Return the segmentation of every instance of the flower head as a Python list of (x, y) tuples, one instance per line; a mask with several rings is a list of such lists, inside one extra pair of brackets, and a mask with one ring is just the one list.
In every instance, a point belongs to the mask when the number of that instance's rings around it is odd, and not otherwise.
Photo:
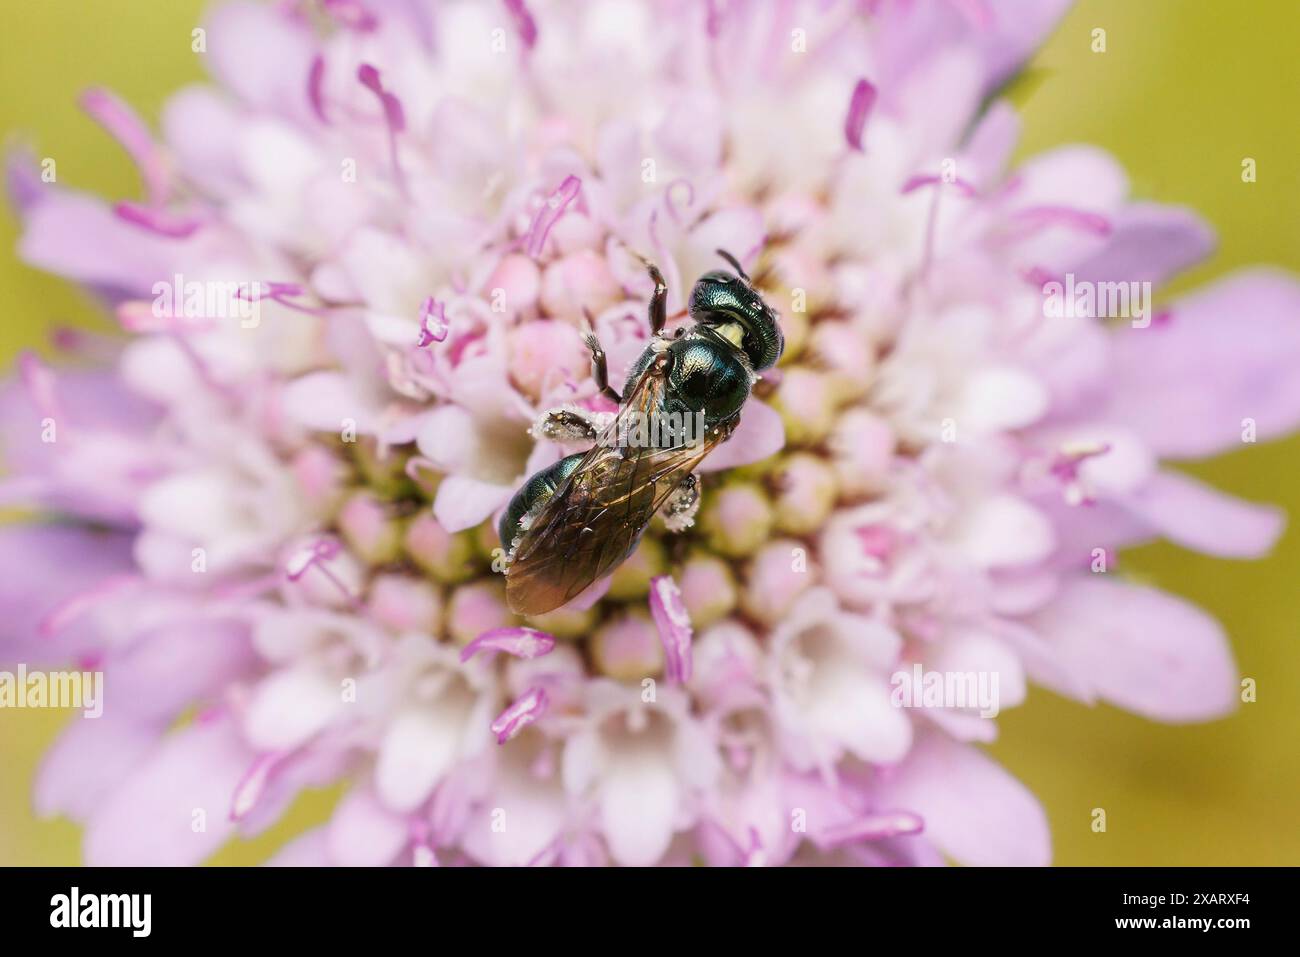
[[(88, 863), (198, 863), (230, 837), (267, 828), (303, 788), (350, 782), (331, 820), (281, 852), (291, 862), (544, 864), (1045, 863), (1051, 855), (1045, 819), (1034, 798), (976, 747), (997, 733), (990, 712), (1022, 703), (1026, 681), (1170, 722), (1208, 720), (1232, 709), (1236, 679), (1225, 636), (1202, 611), (1116, 573), (1116, 550), (1159, 535), (1217, 556), (1260, 556), (1280, 530), (1274, 510), (1229, 498), (1160, 463), (1231, 447), (1246, 420), (1267, 438), (1300, 422), (1300, 391), (1286, 385), (1300, 349), (1300, 286), (1286, 275), (1251, 270), (1170, 303), (1155, 322), (1145, 292), (1206, 254), (1212, 238), (1192, 212), (1129, 199), (1124, 173), (1099, 149), (1067, 146), (1007, 169), (1018, 120), (993, 93), (1058, 19), (1063, 2), (806, 3), (291, 2), (218, 4), (206, 25), (213, 84), (183, 89), (167, 103), (158, 135), (112, 94), (92, 90), (82, 103), (140, 166), (146, 199), (116, 204), (41, 183), (15, 154), (10, 177), (25, 260), (92, 289), (129, 336), (63, 338), (76, 363), (24, 359), (2, 395), (7, 498), (60, 520), (3, 530), (4, 661), (96, 660), (112, 702), (101, 720), (74, 722), (50, 753), (36, 783), (37, 808), (82, 822)], [(612, 407), (591, 378), (582, 332), (591, 323), (617, 382), (649, 342), (647, 258), (663, 271), (672, 321), (721, 248), (735, 256), (782, 319), (786, 354), (757, 384), (734, 435), (704, 461), (699, 520), (677, 533), (655, 521), (627, 565), (564, 608), (523, 621), (506, 604), (497, 520), (522, 481), (572, 450), (529, 427), (553, 406), (609, 417)], [(1125, 317), (1071, 291), (1135, 287)], [(994, 700), (953, 699), (952, 675), (994, 690)], [(899, 679), (917, 672), (939, 676), (937, 699)], [(191, 808), (209, 809), (205, 831), (190, 832)]]

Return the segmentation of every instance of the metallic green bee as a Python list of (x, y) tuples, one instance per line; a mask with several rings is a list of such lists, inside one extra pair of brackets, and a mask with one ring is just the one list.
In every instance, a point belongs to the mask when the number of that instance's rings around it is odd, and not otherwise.
[(733, 256), (719, 250), (736, 272), (712, 271), (699, 278), (692, 290), (688, 310), (693, 323), (665, 337), (667, 287), (657, 267), (646, 263), (656, 286), (649, 307), (652, 341), (631, 368), (621, 396), (609, 385), (606, 356), (592, 331), (585, 335), (593, 356), (593, 376), (601, 392), (619, 405), (619, 411), (603, 430), (591, 417), (576, 409), (554, 409), (543, 415), (534, 431), (558, 441), (595, 441), (589, 451), (570, 455), (531, 476), (508, 504), (499, 524), (500, 539), (507, 550), (507, 602), (518, 615), (538, 615), (562, 606), (623, 562), (634, 550), (653, 515), (662, 509), (669, 529), (677, 532), (691, 525), (701, 497), (695, 469), (711, 450), (731, 436), (758, 372), (775, 365), (785, 346), (776, 313), (765, 303)]

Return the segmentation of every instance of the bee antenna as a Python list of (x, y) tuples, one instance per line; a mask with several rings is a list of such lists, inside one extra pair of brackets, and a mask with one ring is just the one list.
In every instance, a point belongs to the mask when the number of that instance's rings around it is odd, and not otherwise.
[(742, 279), (748, 283), (750, 279), (736, 258), (731, 254), (725, 250), (721, 249), (714, 250), (731, 265)]

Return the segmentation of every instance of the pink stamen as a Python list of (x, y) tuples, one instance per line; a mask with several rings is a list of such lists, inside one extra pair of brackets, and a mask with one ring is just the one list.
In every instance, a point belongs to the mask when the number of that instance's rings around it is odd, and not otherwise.
[(1087, 460), (1108, 453), (1112, 447), (1109, 443), (1102, 442), (1062, 447), (1050, 463), (1048, 469), (1049, 473), (1063, 484), (1065, 497), (1068, 504), (1075, 505), (1095, 505), (1095, 499), (1081, 480), (1080, 469)]
[(541, 253), (545, 242), (552, 228), (579, 192), (581, 187), (581, 180), (573, 175), (568, 175), (537, 212), (532, 221), (527, 235), (526, 252), (531, 258), (537, 258)]
[(1057, 454), (1049, 468), (1050, 473), (1055, 477), (1065, 480), (1072, 480), (1077, 478), (1081, 465), (1089, 459), (1108, 453), (1112, 447), (1110, 443), (1101, 442), (1083, 445), (1069, 446), (1063, 446)]
[(21, 215), (35, 207), (45, 196), (49, 188), (39, 174), (34, 158), (24, 149), (16, 148), (10, 150), (6, 159), (6, 181), (7, 191), (12, 205)]
[(1071, 207), (1058, 205), (1042, 205), (1029, 207), (1015, 211), (1009, 218), (1011, 223), (1018, 227), (1017, 234), (1020, 238), (1034, 234), (1044, 229), (1054, 226), (1061, 226), (1104, 237), (1113, 232), (1110, 220), (1103, 215)]
[(404, 468), (404, 472), (414, 483), (415, 481), (418, 485), (421, 481), (420, 471), (439, 471), (438, 466), (431, 460), (422, 456), (413, 456), (406, 461)]
[(427, 297), (421, 304), (419, 317), (420, 329), (417, 347), (424, 348), (434, 343), (440, 343), (445, 341), (449, 333), (449, 324), (445, 314), (445, 306), (442, 302), (431, 297)]
[(925, 186), (952, 185), (962, 194), (967, 197), (973, 197), (977, 195), (977, 191), (974, 186), (967, 181), (958, 177), (948, 178), (933, 174), (917, 174), (907, 180), (900, 191), (902, 195), (906, 195)]
[(283, 282), (258, 282), (242, 285), (236, 295), (241, 300), (253, 302), (269, 299), (287, 308), (310, 315), (323, 316), (329, 314), (327, 309), (307, 306), (291, 301), (295, 298), (307, 294), (299, 284)]
[(108, 577), (95, 585), (66, 599), (49, 612), (38, 624), (37, 631), (42, 637), (51, 637), (85, 614), (95, 606), (129, 588), (139, 585), (141, 581), (139, 577), (134, 575), (117, 575)]
[(325, 69), (325, 62), (323, 56), (317, 54), (312, 61), (308, 76), (308, 97), (314, 113), (321, 122), (328, 125), (330, 121), (326, 113), (323, 88)]
[(862, 139), (867, 121), (877, 100), (878, 92), (875, 86), (864, 78), (857, 80), (852, 94), (844, 128), (846, 140), (850, 148), (859, 152), (863, 151)]
[(150, 203), (158, 206), (165, 201), (169, 187), (169, 176), (165, 159), (144, 122), (126, 103), (104, 89), (92, 88), (84, 92), (80, 99), (80, 106), (112, 136), (118, 141), (131, 157), (140, 171)]
[(131, 202), (119, 202), (114, 207), (114, 213), (118, 218), (166, 238), (184, 239), (189, 237), (205, 225), (205, 221), (197, 216), (179, 216), (160, 208), (146, 206)]
[(128, 300), (118, 305), (115, 315), (122, 328), (129, 332), (141, 334), (160, 332), (185, 333), (210, 330), (216, 327), (216, 323), (210, 320), (194, 319), (169, 313), (158, 314), (152, 301), (144, 300)]
[(20, 355), (18, 362), (21, 380), (25, 389), (42, 418), (60, 420), (62, 410), (56, 395), (56, 379), (53, 372), (33, 353), (25, 352)]
[(538, 33), (535, 20), (523, 0), (505, 0), (505, 5), (513, 20), (517, 31), (527, 51), (533, 49), (537, 41)]
[(919, 815), (905, 811), (890, 811), (865, 816), (847, 823), (824, 829), (816, 838), (816, 843), (824, 849), (833, 849), (866, 841), (875, 841), (899, 836), (919, 834), (924, 830), (924, 821)]
[(505, 709), (491, 724), (490, 729), (497, 737), (498, 744), (504, 744), (515, 737), (526, 728), (544, 715), (548, 707), (549, 699), (544, 689), (540, 687), (532, 687)]
[(490, 653), (503, 652), (522, 659), (530, 660), (546, 655), (554, 649), (557, 640), (551, 634), (527, 627), (504, 627), (486, 631), (475, 638), (462, 649), (460, 656), (461, 662), (466, 662), (481, 651)]
[(272, 773), (285, 757), (284, 752), (268, 752), (257, 757), (249, 767), (238, 783), (233, 794), (229, 817), (230, 821), (240, 821), (252, 811), (264, 793)]
[(662, 575), (650, 579), (649, 607), (665, 652), (666, 673), (670, 682), (680, 684), (689, 682), (693, 668), (692, 640), (693, 628), (679, 588), (671, 575)]
[(669, 214), (678, 225), (684, 225), (682, 216), (674, 199), (673, 190), (679, 187), (685, 187), (687, 194), (685, 207), (690, 208), (694, 206), (695, 200), (695, 191), (691, 182), (685, 178), (680, 178), (671, 182), (665, 187), (664, 196), (664, 205)]
[(290, 582), (298, 582), (310, 570), (314, 568), (338, 589), (350, 606), (355, 609), (360, 607), (360, 600), (334, 572), (325, 564), (340, 554), (341, 546), (337, 540), (329, 537), (322, 537), (291, 556), (285, 567), (286, 576)]
[(394, 176), (403, 195), (408, 193), (404, 172), (400, 163), (397, 145), (397, 135), (405, 131), (406, 123), (403, 109), (398, 98), (383, 87), (378, 70), (371, 64), (362, 64), (358, 69), (357, 76), (360, 83), (375, 94), (381, 103), (388, 132), (390, 159)]

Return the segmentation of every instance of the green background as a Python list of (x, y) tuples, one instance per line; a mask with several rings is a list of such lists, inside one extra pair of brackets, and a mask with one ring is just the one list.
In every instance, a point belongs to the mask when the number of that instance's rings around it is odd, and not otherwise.
[[(1126, 570), (1196, 601), (1220, 619), (1230, 632), (1242, 673), (1258, 682), (1258, 700), (1225, 721), (1196, 726), (1161, 726), (1107, 707), (1087, 708), (1034, 689), (1026, 706), (1004, 713), (995, 753), (1047, 806), (1059, 864), (1300, 864), (1299, 792), (1300, 654), (1296, 651), (1300, 531), (1293, 525), (1266, 562), (1227, 562), (1161, 544), (1126, 555)], [(1092, 142), (1111, 150), (1129, 170), (1135, 195), (1195, 206), (1218, 230), (1221, 245), (1213, 259), (1177, 283), (1182, 290), (1245, 264), (1268, 261), (1300, 271), (1300, 56), (1300, 4), (1289, 0), (1083, 0), (1059, 27), (1014, 93), (1026, 116), (1020, 156), (1065, 142)], [(202, 77), (202, 65), (189, 46), (203, 4), (197, 0), (45, 0), (8, 13), (0, 41), (0, 129), (8, 139), (30, 142), (38, 155), (55, 157), (60, 183), (117, 198), (138, 194), (139, 184), (126, 156), (74, 105), (77, 92), (91, 84), (112, 88), (153, 120), (168, 90)], [(36, 821), (28, 797), (38, 760), (67, 715), (46, 710), (0, 713), (0, 864), (71, 864), (80, 861), (77, 828), (65, 821)], [(57, 323), (99, 324), (102, 320), (73, 288), (15, 262), (16, 225), (7, 211), (0, 215), (0, 351), (6, 369), (21, 348), (43, 348), (48, 328)], [(1300, 437), (1244, 449), (1188, 470), (1235, 494), (1283, 506), (1300, 517)], [(285, 822), (253, 842), (229, 846), (214, 858), (219, 864), (260, 862), (283, 838), (325, 817), (335, 794), (326, 791), (300, 800)], [(1257, 160), (1258, 182), (1241, 182), (1241, 160)], [(1108, 831), (1091, 831), (1091, 810), (1106, 808)], [(1106, 29), (1107, 52), (1091, 52), (1093, 28)]]

